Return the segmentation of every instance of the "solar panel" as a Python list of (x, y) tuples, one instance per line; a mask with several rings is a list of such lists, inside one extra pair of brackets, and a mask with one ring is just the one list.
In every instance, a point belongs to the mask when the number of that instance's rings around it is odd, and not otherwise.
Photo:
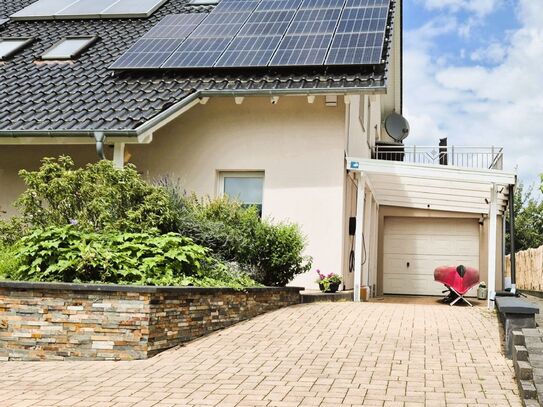
[(233, 13), (247, 11), (252, 11), (258, 5), (259, 1), (257, 0), (246, 0), (248, 1), (240, 0), (235, 0), (231, 1), (223, 0), (213, 9), (212, 14), (223, 13), (227, 12), (228, 13)]
[(321, 34), (319, 35), (295, 35), (284, 37), (269, 65), (272, 66), (290, 66), (294, 65), (298, 66), (309, 65), (322, 65), (326, 56), (332, 36), (332, 34)]
[[(100, 14), (104, 18), (141, 17), (148, 17), (168, 0), (118, 0)], [(80, 0), (84, 2), (89, 0)]]
[(72, 2), (72, 4), (59, 11), (55, 13), (55, 16), (67, 18), (85, 17), (88, 18), (99, 18), (102, 11), (112, 5), (112, 0), (94, 0), (92, 1), (80, 1)]
[[(329, 54), (326, 59), (325, 64), (330, 65), (371, 64), (377, 64), (381, 63), (384, 38), (388, 15), (388, 6), (373, 5), (372, 6), (354, 7), (346, 7), (343, 11), (333, 40), (331, 45)], [(370, 2), (375, 3), (383, 0), (347, 0), (352, 4), (365, 4)]]
[(147, 17), (168, 0), (78, 0), (77, 0), (39, 0), (10, 16), (13, 19), (25, 20), (44, 19), (68, 19), (91, 18), (128, 18)]
[(384, 6), (388, 7), (390, 3), (390, 0), (346, 0), (345, 8), (351, 8), (356, 7), (354, 8), (363, 7)]
[[(303, 0), (300, 8), (296, 13), (290, 25), (276, 51), (270, 63), (270, 66), (315, 65), (323, 65), (335, 29), (339, 18), (341, 14), (341, 9), (343, 2), (339, 6), (335, 7), (339, 0)], [(322, 6), (324, 4), (330, 5), (324, 9)]]
[(319, 8), (330, 9), (337, 8), (341, 9), (344, 5), (344, 0), (304, 0), (301, 5), (300, 9), (304, 10), (305, 9), (315, 9)]
[(10, 18), (15, 19), (45, 19), (47, 18), (52, 19), (56, 13), (69, 6), (77, 2), (74, 0), (39, 0), (26, 7), (10, 16)]
[(111, 68), (221, 68), (301, 66), (380, 64), (389, 14), (390, 0), (221, 0), (215, 9), (204, 18), (197, 20), (203, 14), (188, 14), (168, 16), (150, 31), (117, 61), (113, 64)]
[(261, 1), (255, 11), (258, 12), (262, 11), (285, 10), (294, 10), (294, 11), (298, 9), (301, 2), (301, 0), (265, 0)]
[(281, 41), (283, 35), (287, 30), (302, 0), (290, 0), (286, 1), (278, 0), (262, 0), (258, 6), (221, 57), (214, 66), (219, 67), (260, 66), (264, 67), (268, 64), (275, 50)]
[(183, 42), (198, 25), (208, 15), (201, 13), (194, 13), (192, 14), (167, 15), (155, 26), (149, 31), (118, 59), (114, 63), (111, 67), (115, 69), (134, 68), (159, 68)]
[(212, 66), (222, 53), (230, 41), (230, 38), (197, 38), (193, 39), (189, 38), (183, 44), (183, 49), (177, 52), (174, 52), (171, 56), (163, 65), (164, 68), (187, 68), (208, 67)]
[(254, 15), (253, 12), (259, 1), (253, 1), (223, 0), (195, 30), (190, 35), (187, 39), (171, 56), (163, 65), (164, 68), (181, 68), (212, 67), (226, 50), (229, 45), (250, 17)]

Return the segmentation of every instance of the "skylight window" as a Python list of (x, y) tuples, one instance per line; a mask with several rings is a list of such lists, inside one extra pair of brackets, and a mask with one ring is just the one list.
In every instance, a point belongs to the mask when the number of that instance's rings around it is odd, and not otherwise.
[(89, 47), (97, 40), (97, 37), (84, 36), (86, 37), (67, 37), (54, 45), (41, 56), (41, 59), (46, 60), (60, 60), (73, 59), (77, 57)]
[(191, 5), (217, 5), (219, 2), (219, 0), (192, 0), (188, 3)]
[(0, 61), (4, 61), (12, 56), (32, 41), (32, 38), (0, 38)]
[(143, 18), (148, 17), (168, 0), (38, 0), (21, 10), (11, 15), (10, 18), (16, 20), (66, 19), (101, 18)]

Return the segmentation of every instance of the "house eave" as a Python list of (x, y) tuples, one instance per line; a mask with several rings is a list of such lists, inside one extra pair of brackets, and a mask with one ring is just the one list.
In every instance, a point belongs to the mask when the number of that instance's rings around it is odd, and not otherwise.
[(0, 145), (13, 145), (36, 144), (40, 145), (53, 144), (95, 144), (95, 133), (103, 133), (106, 137), (106, 144), (120, 143), (135, 144), (149, 143), (154, 132), (202, 101), (203, 98), (212, 97), (279, 96), (302, 96), (315, 95), (313, 96), (360, 94), (381, 94), (386, 92), (386, 86), (374, 86), (370, 87), (334, 87), (326, 88), (253, 90), (249, 89), (225, 89), (196, 91), (144, 123), (135, 129), (82, 129), (72, 130), (68, 129), (48, 130), (33, 130), (29, 129), (19, 130), (0, 130)]

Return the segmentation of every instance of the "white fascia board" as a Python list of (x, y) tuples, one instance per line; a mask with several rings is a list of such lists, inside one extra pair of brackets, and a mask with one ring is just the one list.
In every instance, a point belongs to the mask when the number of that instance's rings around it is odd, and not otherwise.
[(460, 208), (451, 203), (450, 205), (436, 204), (430, 204), (430, 208), (426, 204), (416, 203), (403, 203), (395, 201), (381, 201), (380, 204), (384, 206), (407, 208), (419, 209), (439, 211), (454, 212), (462, 213), (481, 214), (487, 215), (489, 212), (489, 208), (481, 209), (473, 207), (467, 208)]
[[(0, 145), (79, 145), (95, 145), (96, 141), (94, 137), (80, 137), (58, 136), (41, 136), (37, 137), (25, 136), (23, 137), (0, 137)], [(122, 143), (129, 144), (139, 144), (138, 137), (112, 137), (107, 137), (106, 144)]]
[(347, 170), (356, 171), (372, 174), (386, 174), (419, 178), (437, 179), (445, 181), (460, 181), (468, 183), (494, 183), (498, 185), (514, 185), (516, 182), (516, 174), (498, 170), (488, 170), (446, 166), (415, 164), (402, 163), (382, 160), (347, 157)]

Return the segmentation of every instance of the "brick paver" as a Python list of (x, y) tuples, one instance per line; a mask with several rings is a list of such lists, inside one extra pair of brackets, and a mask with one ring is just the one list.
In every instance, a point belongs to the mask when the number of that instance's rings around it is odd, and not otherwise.
[(311, 406), (381, 406), (385, 407), (445, 406), (449, 407), (486, 406), (521, 406), (513, 376), (512, 365), (501, 354), (499, 329), (496, 317), (483, 308), (451, 307), (442, 305), (371, 303), (312, 303), (286, 308), (255, 318), (145, 361), (125, 362), (5, 362), (0, 365), (0, 406), (264, 406), (286, 407)]

